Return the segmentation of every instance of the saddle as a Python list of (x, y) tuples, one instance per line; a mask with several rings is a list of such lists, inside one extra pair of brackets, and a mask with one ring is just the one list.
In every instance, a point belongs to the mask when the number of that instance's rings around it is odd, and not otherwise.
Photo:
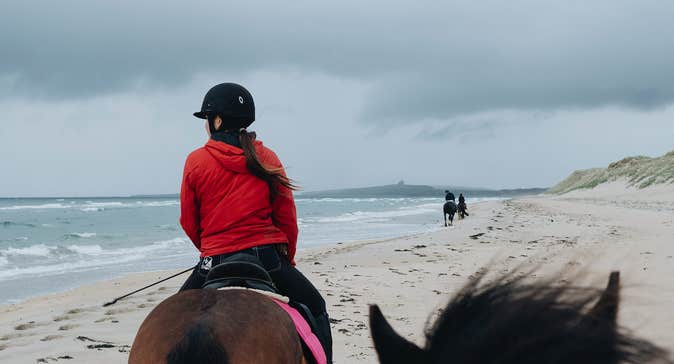
[[(228, 287), (239, 287), (270, 292), (275, 294), (279, 293), (269, 274), (257, 257), (249, 254), (241, 253), (230, 256), (210, 270), (202, 289), (216, 289)], [(325, 355), (322, 348), (318, 354), (316, 346), (321, 346), (317, 339), (311, 337), (316, 330), (317, 324), (307, 305), (291, 300), (287, 303), (273, 300), (289, 314), (295, 324), (302, 341), (304, 351), (313, 363), (324, 363)], [(302, 325), (302, 317), (307, 327)], [(322, 356), (323, 360), (317, 359)]]
[(242, 253), (232, 255), (219, 264), (212, 268), (207, 275), (206, 280), (202, 288), (207, 288), (216, 289), (226, 287), (242, 287), (267, 291), (274, 293), (278, 292), (269, 274), (264, 268), (260, 260), (256, 257), (249, 254)]

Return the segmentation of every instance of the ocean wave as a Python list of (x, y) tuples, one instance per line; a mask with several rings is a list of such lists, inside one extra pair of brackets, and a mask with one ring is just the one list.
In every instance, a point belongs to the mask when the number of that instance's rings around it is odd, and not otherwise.
[(17, 205), (0, 207), (0, 210), (16, 210), (39, 209), (79, 209), (84, 212), (91, 212), (102, 211), (106, 209), (123, 208), (134, 208), (155, 207), (178, 206), (180, 201), (176, 200), (150, 201), (140, 201), (87, 201), (80, 203), (73, 201), (69, 203), (48, 203), (36, 205)]
[(187, 246), (187, 240), (183, 238), (176, 238), (162, 241), (156, 241), (149, 244), (133, 247), (110, 249), (104, 249), (98, 245), (71, 245), (66, 248), (72, 251), (83, 255), (96, 256), (106, 256), (129, 255), (136, 255), (158, 251), (165, 250), (176, 247)]
[(177, 225), (173, 224), (161, 224), (163, 225), (158, 225), (154, 227), (161, 229), (162, 230), (172, 231), (176, 231), (179, 230)]
[(301, 202), (313, 203), (330, 202), (339, 203), (346, 202), (350, 203), (357, 202), (394, 202), (417, 201), (429, 201), (438, 200), (438, 198), (428, 197), (401, 197), (395, 198), (391, 197), (387, 198), (328, 198), (330, 197), (322, 198), (309, 198), (297, 197), (294, 201)]
[(0, 242), (12, 242), (21, 241), (25, 241), (29, 240), (29, 238), (25, 236), (18, 236), (20, 237), (8, 238), (0, 239)]
[[(190, 248), (185, 238), (178, 237), (173, 239), (156, 241), (146, 245), (111, 249), (105, 249), (99, 245), (84, 245), (50, 246), (42, 244), (19, 248), (10, 247), (0, 251), (0, 281), (21, 275), (40, 275), (52, 273), (68, 273), (94, 267), (117, 264), (144, 259), (153, 253), (163, 251), (174, 254), (177, 248)], [(56, 260), (53, 264), (46, 264), (42, 260), (38, 265), (26, 264), (25, 256), (31, 256)], [(11, 264), (12, 258), (21, 260), (21, 265), (17, 267), (6, 267)]]
[(401, 207), (394, 210), (380, 211), (357, 211), (345, 213), (337, 216), (326, 217), (311, 219), (312, 222), (324, 223), (347, 222), (386, 222), (393, 218), (425, 214), (441, 211), (442, 205), (437, 203)]
[(3, 227), (20, 226), (29, 227), (33, 228), (37, 226), (36, 225), (31, 223), (25, 223), (15, 222), (8, 220), (6, 220), (1, 223), (0, 223)]
[(67, 250), (83, 255), (100, 255), (104, 254), (104, 252), (103, 248), (99, 245), (70, 245), (66, 247)]
[(61, 203), (48, 203), (50, 204), (34, 205), (24, 205), (8, 206), (0, 207), (0, 210), (12, 210), (33, 209), (62, 209), (71, 207), (69, 205), (65, 205)]
[(114, 265), (141, 259), (141, 258), (133, 256), (122, 257), (124, 256), (113, 259), (106, 258), (98, 260), (94, 259), (45, 265), (32, 265), (25, 267), (16, 267), (8, 269), (0, 270), (0, 280), (4, 280), (11, 279), (18, 276), (22, 277), (31, 276), (38, 276), (50, 274), (71, 273), (95, 267)]
[(140, 201), (136, 202), (137, 206), (140, 204), (143, 207), (160, 207), (175, 206), (179, 206), (180, 202), (177, 200), (171, 200), (169, 201), (162, 201), (146, 202)]
[(64, 238), (67, 239), (71, 239), (90, 238), (95, 237), (98, 235), (95, 233), (89, 232), (85, 232), (83, 233), (69, 233), (64, 235)]
[(89, 201), (85, 201), (85, 205), (93, 207), (119, 207), (124, 206), (124, 202), (114, 201), (101, 202)]
[(42, 244), (39, 244), (30, 246), (19, 248), (10, 247), (0, 250), (0, 256), (13, 256), (17, 255), (24, 256), (37, 256), (44, 257), (49, 256), (50, 252), (58, 247), (53, 246), (49, 246)]
[(58, 257), (77, 255), (98, 256), (106, 256), (129, 255), (140, 254), (182, 246), (187, 246), (187, 239), (178, 237), (173, 239), (153, 242), (149, 244), (132, 247), (105, 249), (99, 245), (95, 244), (79, 244), (81, 245), (72, 244), (67, 246), (38, 244), (30, 246), (17, 248), (15, 247), (10, 247), (0, 250), (0, 256), (8, 257), (9, 256), (19, 256)]

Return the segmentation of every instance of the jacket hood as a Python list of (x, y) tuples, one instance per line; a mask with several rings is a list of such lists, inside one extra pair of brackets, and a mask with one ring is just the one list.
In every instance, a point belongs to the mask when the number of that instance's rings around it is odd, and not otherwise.
[[(244, 154), (242, 149), (222, 142), (213, 140), (211, 139), (206, 143), (205, 148), (208, 153), (212, 156), (225, 168), (237, 173), (250, 173), (247, 167)], [(257, 151), (261, 145), (262, 147), (262, 142), (256, 140), (254, 143)]]

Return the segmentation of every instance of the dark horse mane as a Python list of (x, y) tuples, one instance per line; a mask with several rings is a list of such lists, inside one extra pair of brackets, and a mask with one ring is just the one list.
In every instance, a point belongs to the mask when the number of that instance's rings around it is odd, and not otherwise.
[(660, 362), (671, 363), (667, 358), (667, 352), (644, 340), (634, 337), (617, 326), (616, 321), (619, 299), (619, 272), (612, 272), (606, 291), (568, 286), (554, 286), (551, 281), (529, 284), (511, 275), (488, 284), (480, 286), (481, 275), (462, 289), (438, 315), (434, 323), (427, 326), (425, 347), (421, 348), (398, 335), (386, 321), (378, 307), (373, 305), (370, 310), (371, 331), (381, 364), (410, 363), (497, 363), (501, 364), (578, 363), (637, 363)]
[(218, 341), (209, 323), (198, 322), (190, 328), (186, 335), (179, 341), (167, 355), (166, 362), (168, 364), (212, 363), (227, 364), (229, 361), (225, 350)]

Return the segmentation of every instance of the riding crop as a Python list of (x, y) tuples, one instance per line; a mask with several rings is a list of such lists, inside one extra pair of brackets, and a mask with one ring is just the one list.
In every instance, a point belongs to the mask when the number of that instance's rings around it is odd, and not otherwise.
[(131, 292), (122, 296), (118, 297), (111, 301), (103, 304), (103, 308), (111, 305), (122, 299), (132, 295), (146, 289), (156, 285), (170, 279), (183, 274), (194, 269), (194, 267), (190, 267), (190, 268), (160, 280), (144, 287)]

